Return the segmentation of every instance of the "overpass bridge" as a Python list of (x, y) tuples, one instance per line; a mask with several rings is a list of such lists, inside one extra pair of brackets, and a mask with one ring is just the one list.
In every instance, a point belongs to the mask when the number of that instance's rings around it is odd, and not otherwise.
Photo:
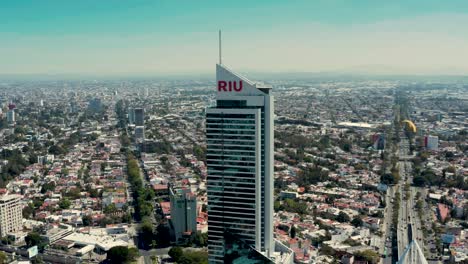
[(425, 257), (423, 252), (420, 247), (417, 241), (413, 240), (412, 241), (405, 249), (403, 253), (397, 263), (398, 264), (428, 264), (428, 262)]

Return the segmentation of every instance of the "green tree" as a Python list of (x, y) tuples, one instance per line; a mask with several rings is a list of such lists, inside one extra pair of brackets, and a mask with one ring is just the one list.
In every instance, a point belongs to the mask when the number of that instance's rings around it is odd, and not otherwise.
[(90, 195), (90, 197), (95, 198), (99, 197), (99, 191), (96, 189), (91, 189), (88, 191)]
[(329, 256), (333, 256), (337, 253), (336, 252), (334, 249), (327, 245), (323, 245), (320, 249), (321, 254)]
[(8, 261), (8, 257), (5, 252), (1, 251), (0, 252), (0, 264), (6, 264)]
[(177, 247), (173, 247), (169, 250), (168, 254), (177, 264), (180, 261), (184, 254), (184, 253), (181, 247), (175, 246)]
[(185, 253), (184, 251), (182, 256), (177, 263), (180, 264), (208, 264), (208, 255), (206, 251), (186, 251)]
[(112, 203), (108, 205), (104, 208), (103, 212), (106, 214), (111, 214), (116, 212), (117, 210), (116, 205), (113, 203)]
[(64, 166), (61, 170), (61, 174), (64, 175), (68, 175), (69, 173), (69, 169), (65, 167)]
[(428, 161), (426, 160), (430, 157), (430, 153), (425, 151), (424, 152), (420, 152), (419, 156), (421, 160), (421, 161), (425, 162), (423, 161)]
[(372, 264), (376, 264), (379, 262), (380, 258), (379, 254), (376, 252), (372, 250), (365, 250), (363, 251), (359, 251), (355, 253), (354, 252), (355, 257), (359, 260), (367, 261), (371, 263)]
[(43, 250), (46, 244), (46, 243), (42, 237), (36, 232), (31, 232), (25, 237), (25, 241), (28, 247), (36, 246), (37, 245), (39, 250)]
[(58, 155), (65, 154), (66, 152), (64, 148), (58, 145), (53, 145), (48, 149), (50, 150), (48, 150), (50, 154)]
[(65, 196), (68, 197), (72, 199), (79, 199), (81, 195), (80, 192), (81, 192), (80, 188), (76, 187), (77, 188), (73, 188), (69, 190), (69, 191), (65, 193)]
[(277, 212), (283, 209), (283, 208), (280, 201), (275, 201), (274, 204), (274, 211)]
[(41, 193), (44, 194), (49, 191), (51, 191), (55, 190), (55, 182), (48, 182), (44, 184), (43, 184), (41, 189)]
[(296, 237), (296, 233), (297, 231), (295, 225), (292, 225), (290, 232), (290, 234), (291, 238), (295, 238)]
[(41, 256), (37, 255), (33, 258), (32, 257), (31, 263), (34, 264), (43, 264), (45, 263)]
[(156, 238), (157, 240), (161, 246), (168, 246), (169, 244), (169, 240), (167, 239), (170, 235), (170, 231), (166, 224), (159, 224), (156, 230)]
[(352, 145), (349, 143), (344, 143), (342, 147), (343, 150), (347, 152), (350, 152), (352, 148)]
[(417, 186), (421, 187), (425, 185), (426, 181), (424, 177), (420, 176), (415, 176), (413, 179), (413, 183), (416, 187)]
[(14, 133), (17, 134), (25, 134), (25, 129), (23, 127), (19, 126), (18, 128), (17, 126), (14, 130)]
[(135, 260), (135, 259), (138, 255), (138, 250), (135, 248), (130, 248), (123, 246), (117, 246), (110, 249), (107, 254), (107, 258), (105, 258), (111, 262), (109, 263), (129, 263)]
[(28, 204), (28, 206), (24, 207), (22, 211), (23, 218), (30, 219), (34, 212), (34, 206), (32, 204)]
[(71, 202), (66, 198), (64, 198), (60, 200), (58, 205), (60, 205), (58, 206), (62, 209), (67, 209), (71, 206)]
[(122, 222), (125, 223), (131, 223), (132, 218), (131, 213), (125, 213), (127, 214), (123, 214), (122, 217)]
[(445, 157), (449, 159), (453, 158), (454, 157), (454, 153), (450, 151), (449, 151), (445, 153)]
[(306, 203), (304, 202), (299, 201), (299, 202), (292, 199), (285, 199), (283, 203), (283, 207), (285, 211), (297, 213), (302, 215), (308, 213), (308, 207)]
[(93, 220), (91, 215), (84, 215), (82, 218), (83, 226), (91, 226), (93, 224)]
[(352, 225), (356, 227), (359, 227), (363, 225), (363, 220), (359, 217), (355, 217), (351, 222)]
[(357, 170), (365, 170), (366, 169), (366, 165), (362, 163), (360, 163), (356, 165), (353, 167)]
[(197, 145), (196, 144), (193, 148), (194, 155), (196, 156), (198, 160), (204, 160), (205, 158), (205, 154), (206, 150), (203, 148)]
[(101, 163), (100, 168), (101, 166), (101, 172), (104, 172), (106, 168), (108, 165), (106, 162), (102, 162), (104, 163)]
[(456, 168), (454, 166), (450, 166), (445, 169), (445, 170), (450, 173), (455, 173), (456, 172)]
[(139, 235), (142, 242), (145, 246), (150, 246), (152, 242), (153, 239), (154, 241), (154, 235), (153, 224), (150, 217), (144, 217), (139, 227)]
[(312, 184), (316, 184), (316, 183), (325, 181), (329, 179), (328, 175), (328, 171), (322, 170), (322, 168), (318, 166), (311, 166), (313, 167), (308, 167), (302, 171), (298, 174), (298, 182), (300, 186), (304, 186)]
[(38, 198), (34, 198), (33, 201), (33, 205), (35, 209), (36, 209), (43, 205), (44, 201), (42, 199)]
[(200, 247), (206, 247), (207, 245), (208, 237), (208, 233), (203, 233), (199, 231), (198, 231), (194, 237), (193, 242), (196, 245)]
[(342, 223), (347, 222), (349, 222), (351, 220), (349, 216), (345, 213), (344, 212), (340, 212), (337, 217), (336, 219), (337, 221)]

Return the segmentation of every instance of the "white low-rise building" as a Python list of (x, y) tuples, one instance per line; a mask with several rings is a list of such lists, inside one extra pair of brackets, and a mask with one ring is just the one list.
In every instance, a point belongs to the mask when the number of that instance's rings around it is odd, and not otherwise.
[(128, 247), (128, 242), (108, 235), (96, 235), (80, 233), (74, 233), (64, 238), (66, 240), (73, 241), (75, 244), (84, 246), (91, 245), (95, 247), (97, 251), (102, 253), (106, 252), (112, 248), (117, 246), (121, 246)]

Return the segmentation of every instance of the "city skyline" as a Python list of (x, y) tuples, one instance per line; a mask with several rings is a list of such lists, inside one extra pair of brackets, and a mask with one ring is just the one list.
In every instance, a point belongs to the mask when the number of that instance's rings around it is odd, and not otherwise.
[[(467, 261), (468, 179), (466, 116), (468, 79), (446, 76), (440, 82), (432, 78), (372, 78), (344, 78), (276, 79), (264, 78), (246, 79), (223, 64), (216, 65), (216, 83), (211, 79), (118, 79), (0, 81), (0, 198), (8, 202), (13, 195), (18, 198), (0, 208), (0, 229), (3, 233), (0, 243), (0, 259), (41, 261), (59, 263), (155, 263), (242, 263), (247, 259), (280, 263), (325, 263), (363, 261), (370, 263), (437, 263), (454, 258), (460, 262)], [(221, 61), (236, 70), (236, 65), (225, 59)], [(267, 80), (267, 85), (253, 80)]]
[(0, 4), (0, 162), (0, 263), (218, 264), (261, 263), (279, 264), (350, 263), (389, 264), (435, 264), (468, 263), (468, 60), (468, 38), (464, 28), (468, 23), (468, 2), (457, 0), (447, 3), (434, 0), (378, 2), (369, 0), (215, 1), (164, 0), (104, 1), (24, 0)]
[(2, 3), (0, 33), (0, 56), (4, 59), (0, 63), (0, 75), (27, 75), (32, 74), (63, 75), (159, 75), (208, 74), (213, 71), (213, 62), (217, 60), (217, 29), (223, 29), (224, 60), (241, 71), (277, 73), (297, 72), (367, 74), (466, 75), (468, 71), (468, 62), (461, 59), (468, 51), (468, 39), (464, 34), (463, 26), (468, 22), (468, 5), (462, 1), (453, 1), (446, 3), (431, 1), (396, 2), (381, 4), (365, 1), (350, 4), (343, 1), (307, 1), (256, 3), (237, 1), (233, 3), (219, 3), (212, 1), (194, 4), (190, 2), (148, 1), (114, 3), (85, 1), (64, 4), (58, 1), (47, 1), (40, 4), (28, 1), (19, 3)]

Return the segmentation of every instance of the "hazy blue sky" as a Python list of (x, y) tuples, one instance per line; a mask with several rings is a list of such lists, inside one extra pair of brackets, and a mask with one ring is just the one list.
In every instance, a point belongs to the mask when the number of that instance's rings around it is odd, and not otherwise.
[(342, 71), (347, 72), (429, 74), (468, 74), (468, 0), (437, 1), (427, 0), (415, 1), (341, 0), (263, 1), (241, 0), (232, 1), (174, 0), (163, 1), (83, 0), (72, 1), (2, 0), (0, 4), (0, 74), (61, 74), (65, 73), (88, 74), (126, 74), (207, 73), (214, 72), (214, 66), (217, 60), (217, 29), (223, 29), (223, 62), (233, 68), (245, 71), (278, 72), (300, 71), (307, 72)]

